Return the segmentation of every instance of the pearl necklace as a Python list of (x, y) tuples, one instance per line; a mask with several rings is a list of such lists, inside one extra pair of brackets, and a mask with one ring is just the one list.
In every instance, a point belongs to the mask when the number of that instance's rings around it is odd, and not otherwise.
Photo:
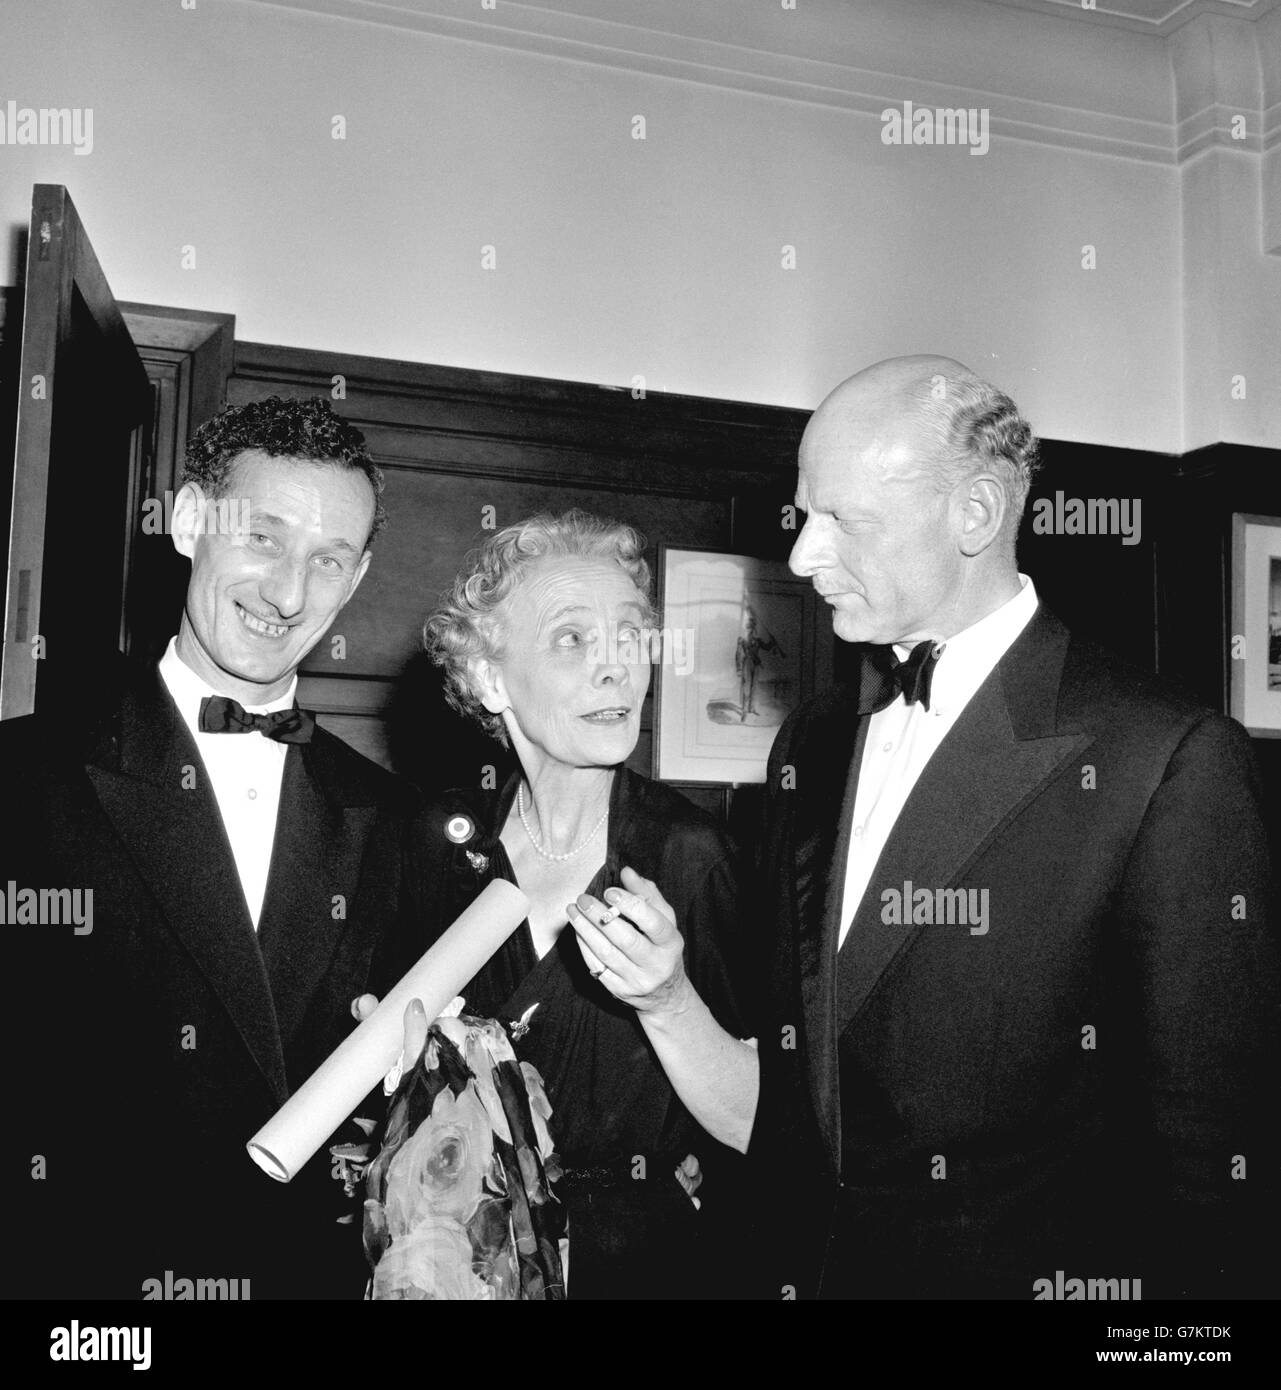
[(519, 817), (534, 850), (540, 857), (549, 862), (561, 862), (569, 860), (583, 851), (596, 837), (609, 815), (609, 805), (592, 830), (580, 844), (569, 852), (561, 854), (553, 854), (544, 850), (540, 842), (535, 837), (526, 814), (523, 798), (524, 781), (518, 786), (517, 805)]

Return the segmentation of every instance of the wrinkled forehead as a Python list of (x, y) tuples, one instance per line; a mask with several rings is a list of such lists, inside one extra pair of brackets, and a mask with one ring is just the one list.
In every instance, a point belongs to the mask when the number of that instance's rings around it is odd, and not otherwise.
[(228, 496), (248, 502), (253, 517), (268, 516), (285, 524), (346, 541), (363, 550), (372, 526), (375, 508), (373, 486), (362, 471), (329, 461), (270, 455), (256, 450), (242, 452), (230, 465), (225, 492)]
[(563, 614), (574, 614), (584, 618), (615, 620), (645, 616), (645, 598), (622, 567), (611, 560), (566, 556), (547, 556), (529, 565), (510, 596), (507, 607), (514, 619), (533, 622), (541, 626)]
[(874, 501), (902, 491), (906, 486), (927, 480), (932, 470), (930, 442), (912, 412), (883, 408), (816, 412), (805, 430), (799, 451), (798, 497), (803, 505), (831, 511), (834, 504), (858, 498)]

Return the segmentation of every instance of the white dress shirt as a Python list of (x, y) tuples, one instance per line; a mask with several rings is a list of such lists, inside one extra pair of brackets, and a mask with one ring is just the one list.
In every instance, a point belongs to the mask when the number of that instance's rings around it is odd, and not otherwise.
[[(287, 745), (258, 733), (206, 733), (198, 728), (201, 699), (219, 694), (186, 665), (176, 653), (176, 638), (171, 640), (159, 664), (160, 674), (195, 742), (223, 820), (251, 920), (257, 930), (265, 895), (272, 854)], [(268, 713), (293, 707), (297, 681), (295, 677), (286, 693), (267, 705), (243, 706), (250, 713)]]
[[(860, 767), (845, 877), (838, 948), (843, 945), (874, 869), (893, 828), (922, 771), (968, 703), (1033, 616), (1038, 602), (1034, 586), (1029, 577), (1020, 574), (1021, 590), (997, 610), (946, 641), (933, 671), (929, 711), (920, 702), (908, 705), (901, 693), (884, 709), (871, 716)], [(904, 660), (912, 648), (895, 644), (896, 654)]]

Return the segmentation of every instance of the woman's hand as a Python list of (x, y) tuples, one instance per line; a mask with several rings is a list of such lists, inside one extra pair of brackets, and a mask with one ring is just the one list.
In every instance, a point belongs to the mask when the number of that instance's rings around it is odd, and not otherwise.
[(583, 958), (591, 972), (611, 995), (637, 1010), (639, 1022), (676, 1093), (693, 1116), (713, 1138), (741, 1152), (747, 1152), (759, 1092), (759, 1061), (755, 1048), (734, 1038), (719, 1024), (684, 972), (683, 939), (673, 912), (654, 884), (627, 867), (622, 870), (623, 889), (611, 887), (603, 894), (610, 907), (585, 894), (566, 909)]
[(605, 903), (586, 893), (567, 907), (569, 922), (577, 934), (578, 946), (588, 969), (613, 996), (644, 1014), (679, 1012), (688, 1006), (693, 992), (684, 971), (683, 942), (673, 912), (653, 882), (626, 866), (622, 871), (623, 889), (612, 887), (605, 892)]
[[(397, 1088), (403, 1073), (415, 1066), (425, 1047), (429, 1025), (421, 999), (414, 998), (409, 1001), (403, 1015), (403, 1046), (398, 1060), (384, 1078), (384, 1093), (390, 1096)], [(364, 994), (352, 1000), (350, 1007), (353, 1017), (362, 1022), (373, 1014), (380, 1003), (376, 995)]]

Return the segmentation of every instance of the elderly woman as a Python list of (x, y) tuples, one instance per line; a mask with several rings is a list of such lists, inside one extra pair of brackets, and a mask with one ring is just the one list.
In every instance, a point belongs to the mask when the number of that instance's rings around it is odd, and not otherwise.
[(433, 807), (423, 845), (423, 890), (435, 935), (496, 875), (517, 883), (530, 899), (529, 919), (464, 991), (467, 1011), (506, 1022), (518, 1054), (541, 1072), (554, 1111), (552, 1127), (565, 1173), (557, 1188), (570, 1217), (569, 1298), (689, 1297), (708, 1290), (707, 1266), (695, 1255), (701, 1217), (688, 1190), (700, 1159), (719, 1144), (745, 1152), (756, 1105), (759, 1072), (733, 960), (741, 947), (740, 878), (733, 848), (715, 821), (672, 790), (628, 770), (649, 679), (651, 607), (642, 539), (631, 529), (573, 510), (560, 517), (538, 516), (494, 534), (470, 559), (424, 630), (427, 651), (444, 672), (450, 701), (515, 751), (519, 766), (504, 786), (460, 788)]

